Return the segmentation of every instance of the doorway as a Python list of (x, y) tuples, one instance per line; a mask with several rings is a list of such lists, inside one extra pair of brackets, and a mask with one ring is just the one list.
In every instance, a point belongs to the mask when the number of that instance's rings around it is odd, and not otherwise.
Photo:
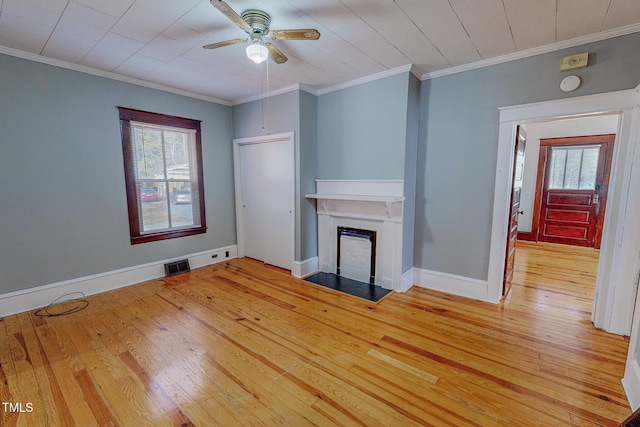
[[(523, 127), (528, 133), (528, 143), (526, 149), (524, 173), (518, 173), (517, 154), (515, 158), (513, 188), (522, 187), (522, 193), (517, 224), (519, 241), (544, 242), (594, 247), (593, 242), (597, 239), (599, 247), (604, 218), (613, 144), (619, 124), (619, 114), (604, 115), (529, 123), (518, 126), (518, 135)], [(515, 270), (516, 263), (508, 261), (504, 271)], [(608, 135), (588, 136), (575, 136), (589, 133)], [(547, 246), (541, 245), (535, 253), (541, 253)], [(595, 152), (589, 151), (592, 145), (599, 147)], [(550, 151), (556, 149), (555, 163)], [(599, 180), (595, 173), (599, 169), (602, 176)], [(503, 293), (508, 290), (505, 282)], [(594, 258), (597, 265), (599, 254)], [(513, 245), (508, 241), (507, 248)], [(596, 206), (593, 199), (599, 202)]]
[(236, 215), (238, 242), (238, 257), (246, 256), (291, 271), (294, 262), (295, 204), (295, 166), (293, 133), (278, 134), (234, 140), (234, 168), (236, 196)]
[(508, 222), (509, 195), (512, 184), (513, 158), (512, 148), (517, 125), (580, 117), (585, 118), (609, 114), (618, 116), (618, 129), (613, 158), (609, 197), (602, 239), (601, 257), (599, 262), (592, 318), (594, 325), (609, 332), (624, 335), (629, 334), (636, 293), (633, 283), (635, 272), (632, 264), (628, 260), (635, 244), (634, 238), (624, 230), (634, 228), (638, 220), (627, 207), (636, 204), (640, 190), (640, 182), (632, 181), (634, 152), (637, 145), (637, 128), (640, 124), (640, 115), (633, 111), (638, 101), (638, 91), (631, 90), (562, 99), (532, 104), (500, 108), (500, 118), (494, 199), (493, 222), (489, 259), (487, 301), (500, 302), (502, 291)]

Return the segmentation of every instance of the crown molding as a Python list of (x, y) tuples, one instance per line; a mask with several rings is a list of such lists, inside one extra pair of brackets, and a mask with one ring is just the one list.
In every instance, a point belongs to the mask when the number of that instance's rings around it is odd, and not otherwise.
[(317, 90), (310, 86), (304, 84), (299, 83), (292, 85), (288, 86), (271, 91), (260, 94), (250, 96), (232, 101), (230, 105), (234, 106), (263, 99), (297, 90), (301, 90), (316, 96), (318, 95)]
[(564, 41), (521, 51), (508, 54), (502, 56), (479, 61), (432, 72), (428, 72), (421, 75), (420, 80), (426, 80), (446, 76), (500, 64), (516, 60), (578, 46), (638, 32), (640, 32), (640, 23), (626, 26)]
[(109, 79), (171, 93), (196, 99), (224, 105), (231, 106), (231, 103), (228, 101), (164, 85), (136, 78), (124, 76), (119, 74), (90, 67), (47, 57), (3, 46), (0, 45), (0, 54), (2, 54), (66, 69)]
[(317, 89), (309, 85), (299, 83), (262, 94), (255, 95), (250, 97), (243, 98), (232, 102), (233, 106), (262, 99), (273, 96), (296, 90), (302, 90), (310, 94), (317, 96), (374, 81), (406, 72), (410, 72), (420, 79), (421, 75), (418, 69), (412, 64), (402, 66), (381, 72), (336, 85)]
[(415, 64), (411, 64), (411, 68), (410, 71), (416, 78), (421, 79), (421, 78), (423, 74)]
[(403, 73), (410, 72), (412, 69), (412, 64), (402, 66), (374, 74), (336, 85), (323, 88), (317, 90), (317, 95), (323, 95), (332, 92), (355, 86), (370, 82), (392, 76)]

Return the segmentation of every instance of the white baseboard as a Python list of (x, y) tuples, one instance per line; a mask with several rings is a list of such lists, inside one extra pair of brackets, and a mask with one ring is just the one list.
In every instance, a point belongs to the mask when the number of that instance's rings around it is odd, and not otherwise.
[(413, 280), (416, 285), (425, 288), (439, 291), (488, 302), (488, 281), (476, 279), (444, 273), (427, 270), (413, 267)]
[(64, 295), (75, 292), (81, 292), (87, 295), (95, 294), (165, 276), (164, 264), (182, 259), (188, 258), (191, 270), (237, 257), (237, 246), (233, 245), (180, 257), (126, 268), (84, 277), (8, 293), (0, 294), (0, 318), (46, 306), (56, 299)]
[(640, 369), (637, 360), (627, 358), (627, 360), (624, 378), (622, 380), (622, 384), (631, 409), (634, 411), (640, 407)]
[(317, 256), (301, 261), (294, 261), (293, 267), (291, 272), (292, 276), (298, 278), (302, 278), (319, 271), (318, 266), (319, 261)]
[(400, 288), (395, 291), (403, 293), (406, 292), (413, 286), (414, 282), (414, 268), (410, 268), (410, 269), (401, 275), (401, 279)]

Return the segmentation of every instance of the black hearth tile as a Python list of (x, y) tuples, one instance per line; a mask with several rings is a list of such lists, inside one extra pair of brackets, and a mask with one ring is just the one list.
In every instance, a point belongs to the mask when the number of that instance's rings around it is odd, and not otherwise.
[(305, 280), (319, 285), (374, 302), (378, 301), (392, 291), (381, 287), (335, 275), (331, 273), (323, 273), (321, 272), (305, 278)]

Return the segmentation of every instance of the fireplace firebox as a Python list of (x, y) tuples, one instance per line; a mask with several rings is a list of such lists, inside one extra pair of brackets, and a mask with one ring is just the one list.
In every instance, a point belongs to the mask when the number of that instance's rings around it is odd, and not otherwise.
[(368, 230), (348, 227), (337, 226), (337, 252), (336, 275), (371, 284), (375, 284), (376, 258), (376, 232), (372, 230)]

